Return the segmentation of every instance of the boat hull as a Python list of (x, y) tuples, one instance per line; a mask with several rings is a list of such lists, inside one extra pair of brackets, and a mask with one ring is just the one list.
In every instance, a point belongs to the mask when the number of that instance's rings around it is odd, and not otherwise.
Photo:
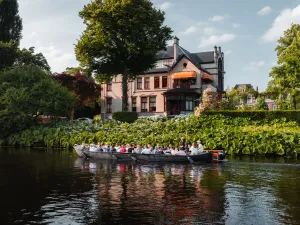
[(84, 156), (89, 158), (96, 159), (102, 159), (113, 160), (117, 159), (114, 155), (113, 153), (109, 152), (100, 152), (102, 151), (95, 152), (87, 151), (83, 151)]
[(201, 153), (203, 154), (195, 155), (178, 155), (158, 154), (132, 154), (131, 156), (138, 161), (157, 162), (162, 162), (177, 163), (181, 163), (200, 162), (212, 162), (213, 156), (212, 158), (212, 153)]
[(79, 157), (81, 158), (84, 157), (83, 151), (83, 147), (85, 146), (80, 145), (76, 145), (75, 144), (74, 149), (78, 156)]

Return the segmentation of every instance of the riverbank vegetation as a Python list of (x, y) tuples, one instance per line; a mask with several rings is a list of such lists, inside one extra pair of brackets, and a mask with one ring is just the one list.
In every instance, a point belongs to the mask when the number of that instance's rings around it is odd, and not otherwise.
[(202, 141), (206, 149), (224, 149), (227, 154), (262, 155), (268, 154), (281, 155), (296, 155), (300, 150), (300, 135), (299, 124), (294, 121), (287, 122), (285, 118), (270, 121), (266, 119), (264, 120), (253, 120), (239, 117), (233, 118), (220, 115), (202, 115), (200, 117), (190, 116), (185, 118), (167, 119), (164, 123), (160, 120), (139, 119), (133, 123), (123, 123), (112, 120), (105, 122), (101, 121), (96, 121), (89, 123), (75, 121), (71, 122), (64, 122), (54, 125), (48, 125), (33, 127), (22, 132), (9, 136), (5, 142), (7, 145), (36, 147), (37, 146), (72, 148), (74, 144), (103, 142), (109, 144), (124, 143), (145, 144), (149, 143), (153, 145), (159, 144), (164, 145), (172, 144), (178, 146), (181, 135), (185, 137), (188, 143), (199, 140)]

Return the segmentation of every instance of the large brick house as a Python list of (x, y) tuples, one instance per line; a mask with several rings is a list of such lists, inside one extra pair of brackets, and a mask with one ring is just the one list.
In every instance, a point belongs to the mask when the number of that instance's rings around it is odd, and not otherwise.
[[(185, 114), (193, 112), (195, 107), (198, 103), (197, 101), (200, 97), (202, 92), (207, 88), (210, 88), (217, 92), (224, 92), (224, 54), (220, 48), (214, 47), (213, 51), (194, 53), (190, 53), (179, 45), (179, 39), (175, 36), (173, 46), (168, 46), (166, 50), (158, 52), (158, 59), (156, 67), (136, 77), (137, 78), (128, 82), (129, 111), (137, 111), (139, 116), (166, 115), (171, 116), (181, 114)], [(120, 75), (112, 79), (110, 83), (106, 84), (102, 84), (101, 98), (102, 102), (101, 107), (101, 113), (103, 118), (107, 119), (111, 119), (111, 112), (122, 111), (122, 77)]]

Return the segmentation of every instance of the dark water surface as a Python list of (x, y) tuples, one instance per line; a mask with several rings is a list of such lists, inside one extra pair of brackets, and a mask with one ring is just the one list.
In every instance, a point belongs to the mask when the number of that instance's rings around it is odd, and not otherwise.
[(231, 159), (228, 163), (218, 164), (186, 165), (170, 164), (137, 164), (103, 161), (85, 161), (77, 158), (74, 154), (67, 151), (21, 150), (1, 149), (0, 154), (0, 200), (1, 204), (0, 219), (0, 224), (151, 224), (280, 224), (300, 224), (300, 166), (297, 161), (287, 162), (283, 158), (271, 159), (257, 159), (253, 158)]

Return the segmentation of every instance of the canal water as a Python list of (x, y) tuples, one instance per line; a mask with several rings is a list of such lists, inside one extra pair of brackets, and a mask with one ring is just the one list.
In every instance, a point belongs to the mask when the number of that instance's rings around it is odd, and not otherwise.
[(138, 164), (104, 161), (86, 161), (79, 159), (71, 152), (63, 151), (29, 150), (0, 149), (0, 200), (1, 204), (0, 219), (0, 224), (146, 224), (266, 224), (300, 224), (300, 165), (295, 161), (289, 161), (282, 158), (269, 159), (263, 158), (229, 158), (229, 162), (218, 164), (183, 165), (177, 164)]

